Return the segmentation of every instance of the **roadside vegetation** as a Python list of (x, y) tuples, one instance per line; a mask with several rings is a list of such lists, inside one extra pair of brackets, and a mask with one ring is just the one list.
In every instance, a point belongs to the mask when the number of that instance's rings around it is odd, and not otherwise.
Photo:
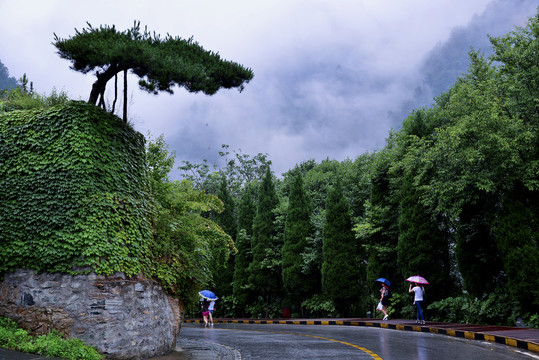
[(95, 348), (84, 344), (81, 340), (72, 338), (68, 339), (58, 332), (54, 330), (47, 334), (37, 336), (31, 334), (27, 331), (18, 327), (16, 323), (12, 320), (0, 317), (0, 347), (21, 352), (36, 354), (49, 357), (53, 357), (71, 360), (101, 360), (106, 359)]

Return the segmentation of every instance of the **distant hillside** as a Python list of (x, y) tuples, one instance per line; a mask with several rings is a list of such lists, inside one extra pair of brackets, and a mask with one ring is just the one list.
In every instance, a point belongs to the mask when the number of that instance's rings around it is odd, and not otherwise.
[(468, 53), (471, 48), (482, 51), (486, 56), (492, 54), (491, 45), (487, 35), (499, 36), (514, 30), (516, 26), (521, 26), (525, 25), (529, 17), (533, 16), (538, 10), (538, 0), (495, 0), (488, 5), (484, 13), (474, 17), (467, 26), (454, 29), (447, 41), (437, 44), (427, 55), (420, 70), (421, 78), (414, 91), (413, 97), (401, 106), (401, 111), (392, 115), (394, 126), (400, 128), (401, 123), (413, 109), (432, 104), (433, 98), (448, 90), (460, 75), (466, 72), (469, 64)]
[(0, 61), (0, 91), (6, 89), (12, 89), (16, 87), (17, 85), (17, 81), (14, 77), (10, 77), (9, 75), (9, 71), (5, 65)]

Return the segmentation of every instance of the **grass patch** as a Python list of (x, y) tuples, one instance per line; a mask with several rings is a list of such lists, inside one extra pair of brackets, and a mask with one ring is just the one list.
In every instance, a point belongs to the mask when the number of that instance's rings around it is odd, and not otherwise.
[(23, 352), (37, 354), (50, 357), (55, 357), (72, 360), (101, 360), (106, 359), (95, 348), (87, 345), (79, 339), (67, 339), (62, 334), (54, 330), (47, 334), (38, 336), (31, 335), (28, 331), (19, 328), (15, 322), (6, 318), (0, 317), (0, 347)]

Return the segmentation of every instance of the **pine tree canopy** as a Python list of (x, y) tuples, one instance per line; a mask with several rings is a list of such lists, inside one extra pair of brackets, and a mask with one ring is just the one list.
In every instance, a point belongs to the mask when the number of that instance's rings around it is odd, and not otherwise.
[(104, 93), (107, 82), (120, 72), (129, 70), (140, 78), (139, 84), (142, 89), (155, 94), (162, 90), (173, 94), (172, 87), (176, 85), (184, 88), (190, 92), (202, 92), (209, 95), (215, 94), (220, 88), (238, 88), (243, 91), (244, 83), (248, 83), (254, 76), (252, 70), (234, 62), (223, 60), (218, 53), (206, 50), (191, 38), (185, 39), (168, 35), (163, 39), (154, 33), (150, 33), (145, 27), (144, 32), (140, 32), (140, 22), (135, 22), (133, 27), (121, 33), (113, 26), (102, 25), (98, 28), (94, 28), (87, 22), (88, 27), (79, 32), (76, 28), (76, 35), (67, 39), (61, 39), (55, 33), (53, 45), (58, 49), (59, 56), (72, 62), (72, 69), (86, 74), (95, 70), (97, 78), (93, 85), (88, 102), (96, 104), (100, 94)]

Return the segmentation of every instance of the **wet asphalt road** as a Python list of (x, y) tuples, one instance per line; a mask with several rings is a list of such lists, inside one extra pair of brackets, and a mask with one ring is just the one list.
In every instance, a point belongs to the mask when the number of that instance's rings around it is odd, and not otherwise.
[(340, 326), (281, 325), (231, 324), (216, 324), (214, 328), (205, 328), (199, 324), (183, 324), (180, 335), (181, 341), (204, 344), (203, 346), (211, 347), (220, 354), (212, 358), (240, 360), (245, 359), (358, 359), (411, 360), (441, 360), (476, 359), (503, 360), (538, 359), (537, 354), (503, 345), (485, 341), (469, 340), (428, 333), (409, 332), (375, 328)]

